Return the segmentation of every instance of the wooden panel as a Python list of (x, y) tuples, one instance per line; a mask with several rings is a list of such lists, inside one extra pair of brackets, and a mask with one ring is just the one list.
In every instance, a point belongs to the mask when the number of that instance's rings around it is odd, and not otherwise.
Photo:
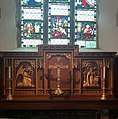
[(51, 53), (47, 52), (49, 53), (45, 53), (45, 58), (46, 56), (45, 63), (45, 74), (46, 74), (50, 77), (47, 77), (48, 81), (49, 81), (48, 84), (49, 82), (48, 86), (49, 86), (48, 88), (53, 91), (53, 90), (57, 91), (57, 92), (54, 93), (60, 93), (58, 91), (61, 90), (60, 91), (62, 90), (63, 93), (64, 90), (69, 93), (71, 92), (71, 88), (72, 88), (74, 87), (71, 87), (72, 79), (71, 80), (72, 76), (71, 77), (72, 73), (72, 54), (70, 53), (58, 53), (60, 52), (55, 53)]
[[(114, 94), (116, 94), (114, 76), (114, 60), (115, 52), (79, 52), (78, 46), (70, 45), (42, 45), (38, 47), (38, 52), (1, 52), (1, 61), (3, 61), (0, 66), (3, 66), (2, 72), (0, 76), (2, 81), (2, 88), (1, 92), (3, 92), (1, 99), (2, 98), (7, 99), (7, 97), (12, 95), (14, 100), (15, 99), (21, 99), (23, 98), (27, 100), (30, 97), (32, 100), (36, 98), (36, 99), (43, 100), (41, 99), (50, 100), (52, 97), (56, 100), (64, 100), (67, 98), (73, 100), (77, 99), (84, 96), (87, 97), (86, 100), (91, 99), (89, 98), (96, 99), (101, 99), (102, 96), (106, 98), (114, 98)], [(55, 95), (56, 90), (58, 93), (61, 91), (63, 92), (56, 96)], [(103, 74), (105, 74), (105, 79), (103, 79)], [(105, 66), (105, 73), (103, 70)], [(9, 74), (11, 75), (9, 81)], [(11, 70), (9, 72), (9, 66)]]
[[(18, 118), (31, 117), (36, 118), (40, 117), (42, 119), (56, 119), (54, 118), (61, 119), (93, 119), (102, 118), (101, 114), (102, 110), (110, 110), (109, 114), (111, 119), (113, 118), (117, 118), (118, 116), (116, 113), (118, 108), (118, 87), (117, 75), (118, 67), (118, 60), (117, 55), (115, 58), (115, 52), (80, 52), (77, 46), (70, 45), (58, 46), (42, 45), (38, 48), (38, 52), (0, 52), (0, 111), (0, 118), (7, 118), (9, 117), (14, 118)], [(60, 89), (63, 93), (55, 96), (55, 91), (60, 91)], [(105, 65), (105, 71), (103, 71), (104, 67)], [(51, 90), (54, 94), (52, 96)], [(105, 73), (105, 79), (103, 76)], [(114, 58), (116, 59), (114, 63)], [(60, 78), (60, 81), (57, 79)]]

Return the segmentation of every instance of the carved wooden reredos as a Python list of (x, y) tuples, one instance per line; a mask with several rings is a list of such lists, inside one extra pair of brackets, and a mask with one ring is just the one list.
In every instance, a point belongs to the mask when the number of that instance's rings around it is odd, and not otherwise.
[(114, 61), (114, 57), (115, 53), (113, 52), (79, 52), (78, 46), (74, 45), (61, 45), (63, 46), (57, 45), (40, 45), (38, 48), (38, 52), (5, 52), (1, 53), (1, 54), (3, 61), (3, 69), (4, 73), (2, 75), (2, 84), (1, 93), (2, 91), (1, 97), (12, 99), (12, 95), (14, 100), (15, 99), (20, 99), (24, 98), (26, 99), (30, 97), (30, 99), (36, 99), (34, 98), (43, 99), (48, 99), (53, 98), (57, 99), (59, 97), (68, 97), (68, 99), (78, 99), (81, 97), (105, 99), (107, 97), (113, 97), (114, 85), (113, 74), (114, 64), (113, 66)]
[[(44, 46), (44, 45), (39, 47), (39, 54), (41, 54), (42, 55), (44, 64), (43, 65), (44, 70), (44, 74), (45, 86), (44, 91), (47, 95), (49, 93), (50, 95), (57, 96), (55, 95), (59, 96), (61, 95), (61, 96), (73, 94), (74, 89), (73, 74), (74, 62), (74, 58), (78, 53), (78, 46), (71, 45), (69, 46), (52, 46)], [(40, 64), (42, 64), (41, 62)]]

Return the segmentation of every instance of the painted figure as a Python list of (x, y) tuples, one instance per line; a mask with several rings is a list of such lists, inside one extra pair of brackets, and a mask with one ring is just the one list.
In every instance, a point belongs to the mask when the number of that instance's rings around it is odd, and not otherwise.
[(24, 29), (23, 33), (24, 31), (24, 36), (26, 37), (30, 37), (30, 36), (34, 31), (33, 26), (31, 22), (28, 22), (24, 24)]
[(84, 34), (84, 39), (91, 39), (92, 37), (93, 32), (92, 29), (89, 24), (88, 24), (84, 26), (83, 25), (82, 30)]

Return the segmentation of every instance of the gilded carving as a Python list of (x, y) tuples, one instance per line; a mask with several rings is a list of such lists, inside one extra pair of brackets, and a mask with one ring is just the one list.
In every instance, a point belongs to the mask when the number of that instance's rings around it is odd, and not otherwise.
[(55, 90), (55, 94), (58, 95), (64, 94), (63, 93), (63, 91), (61, 89), (61, 68), (67, 68), (68, 70), (68, 65), (62, 65), (64, 64), (59, 62), (63, 59), (62, 58), (61, 56), (57, 56), (56, 59), (57, 59), (57, 63), (56, 63), (53, 65), (49, 65), (49, 69), (54, 68), (58, 69), (57, 70), (57, 77), (56, 75), (57, 83), (57, 89)]
[(83, 87), (88, 87), (92, 86), (99, 87), (101, 82), (100, 81), (100, 76), (101, 72), (102, 62), (101, 60), (83, 60), (82, 63), (82, 71), (83, 83)]
[(72, 57), (70, 53), (47, 53), (46, 56), (46, 60), (50, 59), (52, 56), (59, 56), (57, 55), (61, 56), (65, 56), (67, 59), (71, 59)]
[(17, 60), (15, 61), (16, 71), (16, 83), (17, 87), (34, 87), (33, 80), (34, 75), (35, 61), (31, 60)]

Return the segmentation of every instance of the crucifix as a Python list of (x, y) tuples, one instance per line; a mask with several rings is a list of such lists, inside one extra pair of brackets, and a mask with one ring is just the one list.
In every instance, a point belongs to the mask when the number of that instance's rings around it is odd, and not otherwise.
[(59, 57), (55, 57), (57, 58), (57, 63), (54, 64), (56, 65), (49, 65), (49, 68), (56, 68), (57, 70), (57, 89), (55, 91), (55, 95), (59, 95), (63, 94), (63, 91), (61, 89), (61, 68), (67, 68), (68, 70), (68, 65), (62, 65), (64, 64), (60, 63), (61, 57), (57, 56)]

